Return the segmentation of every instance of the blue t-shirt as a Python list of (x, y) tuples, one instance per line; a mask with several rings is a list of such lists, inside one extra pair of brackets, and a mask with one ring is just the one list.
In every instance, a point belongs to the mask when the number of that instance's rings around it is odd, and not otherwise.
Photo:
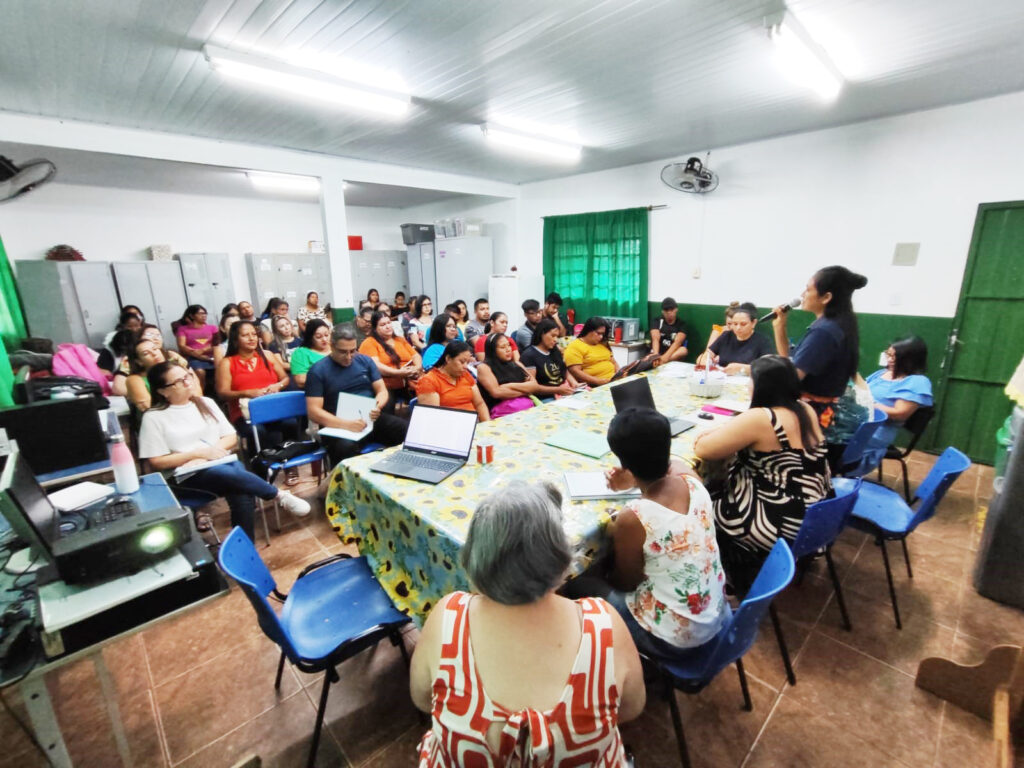
[(422, 366), (424, 373), (434, 366), (440, 358), (447, 345), (436, 343), (428, 346), (422, 356)]
[(883, 405), (890, 407), (894, 406), (897, 400), (904, 400), (928, 407), (933, 406), (932, 386), (930, 380), (926, 376), (918, 374), (912, 374), (896, 380), (883, 379), (886, 369), (881, 369), (871, 374), (866, 380), (874, 400)]
[(845, 392), (851, 373), (848, 369), (849, 359), (845, 334), (837, 322), (824, 316), (817, 319), (811, 324), (803, 338), (792, 352), (792, 363), (806, 374), (800, 385), (803, 392), (822, 397), (839, 397)]
[(332, 414), (336, 414), (337, 396), (340, 392), (363, 396), (374, 397), (373, 383), (382, 378), (374, 360), (366, 355), (355, 353), (349, 366), (342, 366), (334, 361), (329, 355), (316, 363), (309, 369), (306, 380), (305, 393), (307, 397), (322, 397), (324, 410)]

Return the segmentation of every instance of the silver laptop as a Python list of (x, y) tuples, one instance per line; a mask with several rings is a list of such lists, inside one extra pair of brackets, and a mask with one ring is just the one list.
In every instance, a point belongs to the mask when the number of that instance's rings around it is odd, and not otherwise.
[(478, 416), (476, 411), (463, 410), (417, 404), (412, 410), (408, 429), (402, 449), (370, 467), (374, 471), (435, 484), (443, 480), (465, 464), (470, 454)]
[[(632, 407), (648, 408), (657, 411), (649, 381), (644, 377), (639, 377), (611, 387), (612, 399), (617, 413), (627, 408)], [(666, 416), (670, 423), (670, 435), (675, 436), (697, 426), (697, 422), (681, 418), (674, 418)]]

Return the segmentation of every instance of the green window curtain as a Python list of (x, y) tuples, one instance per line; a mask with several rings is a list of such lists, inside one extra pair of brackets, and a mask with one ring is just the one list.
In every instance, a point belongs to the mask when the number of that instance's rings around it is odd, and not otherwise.
[(567, 305), (575, 308), (577, 324), (594, 315), (636, 317), (646, 326), (648, 291), (648, 208), (634, 208), (602, 212), (545, 217), (543, 262), (546, 290), (560, 293)]
[(13, 375), (7, 353), (7, 347), (18, 348), (22, 339), (27, 336), (24, 320), (13, 274), (1, 239), (0, 242), (0, 333), (3, 343), (0, 347), (0, 406), (9, 406), (14, 404), (12, 399)]

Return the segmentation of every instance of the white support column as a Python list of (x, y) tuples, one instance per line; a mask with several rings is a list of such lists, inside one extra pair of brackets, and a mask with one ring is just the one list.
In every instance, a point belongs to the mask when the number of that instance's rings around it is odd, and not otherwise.
[(320, 196), (325, 246), (330, 259), (332, 286), (332, 308), (353, 308), (353, 303), (350, 258), (348, 247), (348, 235), (344, 193), (344, 180), (338, 173), (326, 173), (321, 176), (321, 191)]

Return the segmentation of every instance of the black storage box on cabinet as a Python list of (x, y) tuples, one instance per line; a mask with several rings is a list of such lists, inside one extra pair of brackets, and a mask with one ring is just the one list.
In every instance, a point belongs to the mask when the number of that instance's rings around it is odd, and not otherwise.
[(433, 242), (435, 239), (435, 230), (433, 224), (401, 224), (401, 229), (404, 245), (410, 245), (427, 242)]

